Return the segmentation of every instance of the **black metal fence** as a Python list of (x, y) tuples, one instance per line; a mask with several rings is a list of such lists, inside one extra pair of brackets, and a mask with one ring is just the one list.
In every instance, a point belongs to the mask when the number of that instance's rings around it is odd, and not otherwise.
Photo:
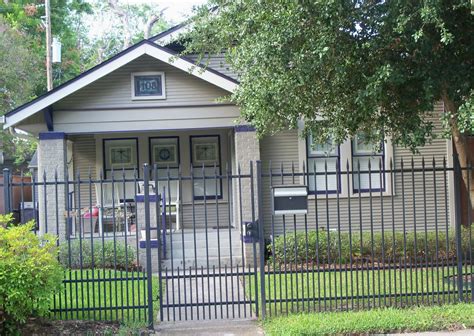
[[(13, 182), (8, 170), (4, 170), (3, 190), (6, 212), (17, 212), (19, 219), (35, 218), (38, 234), (51, 233), (58, 236), (59, 258), (65, 269), (63, 289), (52, 300), (51, 314), (60, 319), (138, 320), (152, 325), (154, 321), (240, 318), (283, 314), (306, 311), (349, 310), (466, 301), (474, 299), (472, 259), (472, 209), (471, 202), (472, 166), (460, 167), (455, 156), (451, 165), (442, 160), (417, 158), (406, 162), (370, 162), (365, 166), (357, 162), (348, 162), (343, 165), (313, 162), (309, 164), (259, 162), (247, 164), (245, 168), (193, 167), (184, 175), (181, 170), (144, 166), (142, 171), (112, 173), (107, 179), (100, 175), (64, 177), (58, 172), (51, 176), (32, 177), (32, 182)], [(31, 202), (12, 203), (13, 188), (22, 192), (31, 188)], [(297, 189), (309, 194), (290, 194)], [(280, 196), (276, 190), (287, 188)]]
[[(267, 253), (265, 275), (260, 284), (260, 294), (266, 308), (261, 314), (275, 315), (290, 312), (365, 309), (377, 307), (400, 307), (424, 304), (436, 304), (474, 300), (472, 258), (472, 209), (469, 191), (472, 187), (472, 166), (460, 168), (456, 156), (449, 168), (446, 161), (432, 159), (427, 162), (423, 158), (389, 163), (385, 169), (372, 170), (370, 162), (364, 169), (350, 169), (350, 165), (330, 173), (326, 165), (318, 175), (316, 166), (308, 168), (310, 172), (297, 173), (293, 164), (288, 167), (269, 167), (260, 174), (265, 189), (302, 183), (312, 186), (313, 195), (308, 196), (308, 210), (306, 214), (277, 215), (275, 211), (263, 218), (267, 235), (271, 234), (271, 239), (267, 241)], [(364, 178), (368, 187), (362, 191), (356, 189)], [(334, 182), (334, 192), (329, 191), (330, 177)], [(318, 190), (318, 184), (324, 187)]]

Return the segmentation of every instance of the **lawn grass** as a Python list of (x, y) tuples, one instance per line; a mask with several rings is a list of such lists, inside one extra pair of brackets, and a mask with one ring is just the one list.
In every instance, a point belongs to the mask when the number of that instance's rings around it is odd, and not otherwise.
[[(83, 270), (66, 270), (62, 290), (54, 296), (52, 307), (52, 318), (64, 319), (115, 320), (130, 322), (147, 322), (147, 285), (146, 274), (142, 272), (128, 272), (105, 269), (85, 269)], [(157, 277), (153, 277), (152, 288), (154, 316), (156, 318), (159, 307), (158, 295), (159, 289)]]
[(425, 331), (470, 328), (474, 328), (474, 304), (456, 304), (452, 305), (410, 308), (404, 309), (388, 308), (365, 311), (347, 312), (331, 312), (312, 314), (298, 314), (267, 319), (263, 324), (266, 335), (328, 335), (361, 334)]
[[(451, 282), (445, 280), (457, 273), (455, 267), (407, 268), (372, 270), (370, 266), (366, 269), (347, 271), (315, 271), (283, 272), (272, 275), (271, 271), (265, 275), (265, 283), (266, 305), (268, 315), (291, 312), (318, 311), (353, 309), (362, 309), (389, 306), (409, 306), (423, 304), (432, 304), (456, 302), (457, 298), (456, 286)], [(246, 282), (246, 294), (255, 300), (256, 289), (260, 292), (260, 280), (256, 288), (254, 282), (249, 276)], [(466, 296), (470, 296), (470, 289), (465, 288)], [(465, 273), (469, 270), (466, 266)]]

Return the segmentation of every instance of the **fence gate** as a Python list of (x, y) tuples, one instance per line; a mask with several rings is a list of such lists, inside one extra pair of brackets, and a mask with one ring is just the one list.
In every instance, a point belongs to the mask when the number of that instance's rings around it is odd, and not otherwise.
[[(229, 172), (223, 174), (213, 167), (212, 172), (205, 169), (196, 169), (186, 176), (180, 174), (161, 176), (156, 168), (144, 167), (144, 200), (146, 239), (146, 254), (148, 278), (150, 279), (148, 293), (152, 293), (152, 282), (158, 283), (158, 295), (149, 298), (149, 302), (158, 300), (154, 305), (159, 305), (159, 321), (238, 319), (257, 317), (259, 313), (259, 271), (260, 257), (258, 239), (264, 235), (258, 233), (257, 217), (258, 199), (256, 189), (257, 179), (250, 164), (249, 173), (233, 175)], [(243, 189), (252, 195), (250, 203), (243, 199)], [(240, 223), (240, 214), (242, 214), (243, 228), (234, 223)], [(191, 191), (189, 195), (183, 194), (183, 190)]]

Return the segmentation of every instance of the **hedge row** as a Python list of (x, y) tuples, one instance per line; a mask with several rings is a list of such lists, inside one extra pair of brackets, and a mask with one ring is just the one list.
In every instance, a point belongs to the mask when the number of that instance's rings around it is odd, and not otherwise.
[[(430, 259), (453, 257), (456, 253), (455, 231), (451, 229), (447, 231), (437, 231), (417, 232), (415, 246), (415, 235), (412, 231), (407, 233), (399, 232), (387, 232), (382, 236), (382, 232), (374, 232), (372, 236), (370, 232), (362, 232), (362, 238), (359, 232), (353, 232), (351, 237), (348, 232), (324, 231), (308, 231), (307, 235), (303, 232), (296, 232), (296, 245), (294, 232), (289, 232), (284, 236), (277, 237), (274, 242), (274, 252), (272, 257), (273, 243), (267, 246), (272, 264), (272, 258), (278, 263), (306, 263), (307, 259), (309, 263), (349, 263), (352, 257), (353, 262), (358, 260), (373, 261), (397, 262), (403, 258), (412, 259), (416, 258), (420, 261), (424, 261), (426, 256)], [(462, 228), (462, 247), (463, 253), (468, 253), (473, 246), (469, 229)]]
[(95, 241), (92, 246), (89, 240), (81, 240), (76, 239), (71, 241), (70, 244), (65, 243), (60, 246), (60, 251), (59, 255), (61, 264), (65, 267), (74, 269), (81, 268), (107, 268), (125, 270), (131, 270), (136, 268), (136, 252), (134, 248), (120, 241), (116, 241), (116, 242), (109, 240), (103, 242), (99, 241)]

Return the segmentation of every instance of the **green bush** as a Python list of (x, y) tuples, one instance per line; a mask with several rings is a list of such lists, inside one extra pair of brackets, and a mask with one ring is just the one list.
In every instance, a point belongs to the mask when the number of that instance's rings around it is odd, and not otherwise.
[(80, 268), (115, 268), (123, 270), (131, 270), (136, 268), (136, 253), (134, 248), (121, 241), (115, 241), (107, 240), (103, 242), (100, 240), (94, 241), (92, 246), (90, 240), (84, 239), (83, 240), (75, 239), (67, 243), (62, 244), (60, 248), (60, 260), (62, 265), (66, 267), (75, 269)]
[[(412, 260), (416, 257), (419, 261), (424, 261), (425, 257), (435, 259), (437, 252), (439, 258), (454, 257), (456, 252), (455, 235), (454, 230), (450, 229), (446, 235), (446, 231), (438, 231), (437, 235), (435, 231), (418, 232), (416, 236), (416, 250), (415, 246), (415, 235), (412, 231), (405, 234), (401, 232), (387, 232), (382, 236), (382, 232), (374, 232), (372, 236), (369, 232), (362, 232), (362, 236), (357, 232), (353, 232), (351, 237), (348, 232), (326, 231), (310, 231), (306, 234), (302, 232), (296, 232), (296, 244), (294, 232), (289, 232), (284, 236), (277, 237), (274, 242), (275, 248), (273, 258), (276, 263), (306, 263), (307, 258), (309, 263), (349, 263), (352, 256), (352, 261), (398, 262), (406, 258)], [(470, 241), (469, 229), (463, 228), (462, 237), (462, 252), (466, 254), (473, 245)], [(272, 254), (273, 243), (266, 246)]]
[[(56, 237), (50, 235), (38, 236), (33, 233), (34, 221), (27, 224), (7, 228), (3, 225), (0, 226), (0, 330), (14, 327), (16, 324), (25, 322), (27, 317), (34, 315), (43, 316), (49, 311), (51, 301), (54, 293), (60, 289), (63, 277), (63, 270), (58, 261), (57, 254)], [(9, 227), (11, 217), (0, 215), (0, 223), (6, 223)]]

